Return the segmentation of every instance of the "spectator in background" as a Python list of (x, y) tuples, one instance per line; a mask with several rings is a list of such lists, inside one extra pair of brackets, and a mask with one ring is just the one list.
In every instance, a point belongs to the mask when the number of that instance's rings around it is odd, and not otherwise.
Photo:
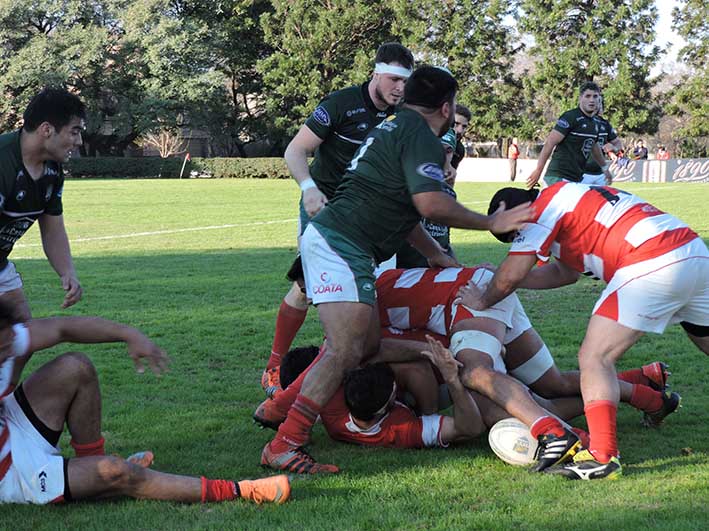
[(657, 148), (656, 159), (659, 160), (669, 160), (670, 158), (670, 153), (666, 150), (665, 146), (660, 144)]
[(451, 164), (456, 170), (460, 162), (466, 155), (466, 149), (462, 142), (463, 139), (471, 118), (471, 112), (467, 107), (459, 103), (456, 103), (455, 119), (453, 128), (456, 136), (456, 145)]
[(644, 142), (642, 139), (638, 139), (635, 143), (635, 146), (629, 157), (632, 160), (648, 160), (648, 149), (644, 146)]
[(510, 180), (514, 182), (516, 177), (517, 167), (517, 159), (519, 158), (520, 152), (518, 145), (518, 138), (513, 138), (511, 143), (508, 149), (508, 157), (510, 165)]

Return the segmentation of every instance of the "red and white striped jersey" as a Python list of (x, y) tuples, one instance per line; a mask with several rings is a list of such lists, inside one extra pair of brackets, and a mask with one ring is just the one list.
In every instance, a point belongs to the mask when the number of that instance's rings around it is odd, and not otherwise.
[(476, 275), (477, 268), (415, 268), (413, 269), (393, 269), (383, 272), (376, 282), (378, 308), (382, 327), (394, 327), (402, 330), (423, 329), (445, 336), (450, 325), (450, 308), (459, 288), (463, 286)]
[(671, 215), (661, 211), (633, 194), (607, 186), (591, 186), (577, 183), (559, 182), (543, 190), (533, 204), (536, 211), (534, 220), (518, 233), (508, 254), (536, 254), (544, 260), (552, 255), (566, 265), (579, 272), (592, 275), (608, 282), (619, 268), (656, 257), (677, 248), (698, 237), (685, 223)]
[(13, 391), (12, 376), (14, 371), (15, 359), (26, 354), (29, 347), (29, 331), (24, 325), (20, 324), (13, 325), (14, 337), (12, 351), (9, 356), (0, 362), (0, 481), (4, 478), (12, 462), (12, 455), (10, 451), (9, 428), (6, 422), (4, 409), (2, 399)]

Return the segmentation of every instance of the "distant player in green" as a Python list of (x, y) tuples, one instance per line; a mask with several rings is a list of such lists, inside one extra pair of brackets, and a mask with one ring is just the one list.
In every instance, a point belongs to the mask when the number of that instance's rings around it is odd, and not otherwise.
[[(450, 129), (441, 139), (441, 144), (444, 150), (446, 159), (444, 169), (445, 176), (443, 190), (457, 200), (457, 196), (453, 188), (456, 176), (456, 170), (451, 163), (455, 155), (456, 145), (458, 141), (454, 129)], [(396, 254), (396, 268), (404, 268), (429, 267), (428, 260), (418, 251), (407, 242), (405, 242)], [(441, 246), (446, 254), (457, 259), (450, 243), (450, 228), (429, 219), (423, 218), (421, 222), (424, 228)], [(456, 106), (457, 111), (460, 106)]]
[[(407, 48), (398, 43), (385, 43), (378, 48), (375, 58), (375, 66), (371, 81), (334, 92), (323, 99), (287, 147), (285, 154), (285, 160), (292, 175), (302, 190), (300, 209), (299, 238), (311, 218), (332, 198), (352, 157), (372, 128), (393, 113), (395, 106), (399, 104), (403, 95), (405, 82), (413, 68), (413, 56)], [(304, 294), (295, 282), (279, 307), (271, 353), (261, 384), (270, 396), (279, 389), (278, 373), (280, 365), (280, 357), (288, 351), (294, 338), (306, 317), (308, 305)], [(314, 158), (309, 166), (307, 157), (313, 154)]]
[(577, 108), (565, 112), (559, 119), (549, 135), (539, 156), (537, 166), (527, 179), (527, 187), (531, 188), (537, 184), (544, 170), (545, 164), (551, 155), (551, 159), (543, 179), (548, 186), (562, 180), (574, 182), (581, 182), (587, 160), (591, 155), (601, 165), (606, 164), (601, 150), (597, 145), (598, 130), (597, 123), (593, 117), (596, 112), (601, 96), (600, 89), (596, 83), (586, 82), (581, 87), (579, 93), (579, 104)]
[(65, 295), (61, 308), (69, 307), (81, 299), (82, 289), (76, 274), (62, 215), (62, 194), (64, 182), (62, 164), (68, 160), (72, 152), (82, 144), (82, 132), (85, 127), (85, 108), (79, 98), (63, 89), (47, 88), (33, 98), (23, 115), (23, 127), (17, 131), (0, 135), (0, 299), (13, 308), (14, 318), (21, 322), (31, 318), (30, 309), (24, 294), (22, 280), (8, 256), (17, 242), (38, 219), (44, 252), (60, 278)]
[(320, 464), (302, 449), (319, 412), (341, 384), (346, 371), (358, 366), (365, 353), (378, 349), (379, 323), (375, 309), (375, 264), (392, 257), (405, 238), (426, 257), (431, 265), (445, 267), (456, 264), (421, 226), (420, 219), (426, 217), (448, 226), (472, 229), (494, 226), (521, 227), (534, 213), (528, 205), (506, 211), (502, 208), (490, 216), (480, 215), (465, 208), (444, 191), (444, 155), (439, 138), (453, 125), (457, 82), (448, 71), (434, 67), (423, 67), (416, 70), (406, 82), (403, 108), (378, 125), (365, 140), (350, 164), (339, 188), (327, 207), (316, 215), (303, 233), (301, 247), (307, 294), (316, 306), (327, 339), (325, 354), (311, 369), (275, 438), (264, 449), (260, 463), (275, 469), (299, 473), (338, 472), (337, 466)]
[[(622, 143), (610, 122), (603, 117), (603, 100), (602, 97), (599, 101), (596, 114), (594, 115), (594, 119), (597, 123), (598, 131), (598, 146), (605, 152), (616, 152), (623, 149)], [(612, 184), (612, 176), (609, 171), (607, 165), (600, 165), (592, 155), (587, 160), (586, 166), (581, 183), (586, 184), (600, 186), (608, 185)]]

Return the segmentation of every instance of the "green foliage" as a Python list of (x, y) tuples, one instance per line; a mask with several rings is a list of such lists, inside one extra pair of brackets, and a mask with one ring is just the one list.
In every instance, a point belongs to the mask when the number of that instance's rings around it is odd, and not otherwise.
[(449, 67), (460, 84), (460, 90), (457, 100), (473, 110), (468, 135), (469, 139), (494, 139), (505, 136), (514, 136), (518, 101), (516, 97), (517, 82), (511, 73), (514, 53), (513, 41), (514, 31), (504, 21), (514, 13), (515, 2), (495, 0), (453, 0), (445, 2), (438, 0), (399, 0), (393, 3), (396, 17), (393, 26), (395, 33), (403, 36), (403, 42), (415, 52), (420, 62)]
[(650, 78), (650, 70), (660, 57), (662, 51), (652, 44), (655, 38), (654, 24), (658, 18), (654, 0), (621, 0), (614, 2), (579, 0), (552, 1), (548, 0), (521, 0), (520, 30), (534, 38), (530, 51), (535, 63), (529, 74), (523, 77), (526, 110), (521, 117), (525, 136), (545, 137), (553, 120), (564, 111), (577, 105), (578, 88), (584, 81), (594, 80), (603, 88), (605, 115), (621, 133), (654, 133), (657, 129), (661, 111), (650, 92), (656, 81)]
[[(687, 45), (680, 51), (680, 55), (690, 67), (689, 73), (681, 81), (672, 94), (672, 102), (668, 109), (670, 113), (684, 118), (684, 124), (674, 132), (677, 138), (685, 143), (696, 144), (698, 138), (709, 137), (709, 100), (707, 96), (707, 87), (709, 83), (709, 4), (702, 0), (685, 0), (681, 6), (673, 9), (674, 29), (687, 41)], [(705, 154), (708, 142), (703, 142)]]
[[(71, 160), (67, 167), (70, 176), (77, 178), (93, 177), (164, 178), (179, 178), (184, 159), (178, 157), (164, 158), (156, 157), (138, 157), (134, 158), (114, 157), (85, 157)], [(186, 164), (183, 177), (190, 177), (191, 172), (196, 172), (200, 177), (252, 179), (288, 179), (290, 175), (282, 158), (194, 158)]]

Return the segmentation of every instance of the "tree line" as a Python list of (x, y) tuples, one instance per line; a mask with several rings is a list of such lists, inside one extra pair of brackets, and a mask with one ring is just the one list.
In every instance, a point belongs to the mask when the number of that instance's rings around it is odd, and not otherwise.
[(663, 91), (657, 91), (663, 76), (651, 77), (650, 71), (664, 54), (655, 44), (657, 11), (654, 0), (564, 0), (143, 0), (0, 0), (0, 131), (17, 127), (27, 102), (43, 85), (63, 85), (81, 95), (90, 110), (85, 144), (86, 155), (118, 155), (148, 135), (188, 126), (207, 131), (215, 154), (244, 157), (247, 144), (266, 140), (277, 156), (323, 95), (370, 77), (375, 49), (383, 42), (398, 41), (411, 48), (418, 62), (448, 67), (462, 85), (458, 100), (471, 108), (470, 140), (493, 140), (514, 136), (528, 140), (543, 139), (559, 113), (576, 105), (577, 89), (584, 80), (595, 79), (604, 89), (605, 113), (622, 135), (653, 135), (663, 117), (671, 116), (678, 122), (672, 134), (695, 149), (705, 149), (709, 126), (707, 103), (709, 20), (705, 0), (685, 0), (673, 11), (674, 27), (688, 41), (680, 56), (687, 70)]

